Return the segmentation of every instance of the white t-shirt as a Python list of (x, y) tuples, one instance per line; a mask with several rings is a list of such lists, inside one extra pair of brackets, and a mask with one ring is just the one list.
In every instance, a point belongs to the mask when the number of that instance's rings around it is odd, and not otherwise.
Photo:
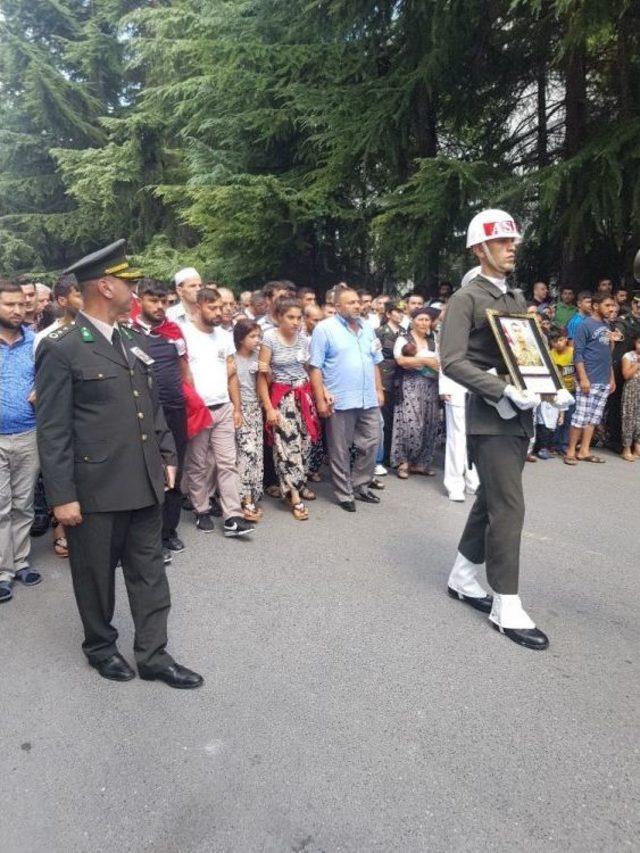
[(207, 406), (211, 406), (229, 402), (227, 362), (227, 358), (235, 352), (232, 335), (218, 326), (210, 333), (200, 332), (191, 321), (185, 321), (179, 324), (186, 342), (188, 358), (196, 390)]

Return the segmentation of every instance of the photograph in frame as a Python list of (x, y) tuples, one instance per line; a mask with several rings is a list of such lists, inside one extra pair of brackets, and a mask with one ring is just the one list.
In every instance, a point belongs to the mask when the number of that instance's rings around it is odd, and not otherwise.
[(487, 314), (490, 325), (506, 364), (512, 383), (520, 390), (527, 390), (538, 394), (544, 398), (552, 397), (563, 387), (561, 378), (552, 359), (545, 339), (534, 316), (529, 314), (511, 314), (488, 310)]

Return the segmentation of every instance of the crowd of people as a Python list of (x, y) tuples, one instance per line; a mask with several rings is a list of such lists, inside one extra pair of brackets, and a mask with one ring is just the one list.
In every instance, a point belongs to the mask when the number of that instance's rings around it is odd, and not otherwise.
[[(466, 389), (440, 370), (439, 336), (454, 287), (445, 281), (430, 300), (417, 291), (401, 297), (378, 295), (340, 283), (322, 295), (286, 280), (270, 281), (258, 290), (239, 293), (203, 278), (195, 268), (183, 268), (167, 283), (135, 275), (136, 285), (107, 340), (143, 365), (175, 446), (177, 472), (165, 483), (162, 513), (162, 551), (165, 565), (185, 547), (178, 533), (183, 510), (191, 512), (197, 531), (212, 533), (219, 516), (225, 538), (249, 537), (264, 518), (265, 495), (286, 501), (294, 521), (307, 521), (326, 465), (338, 507), (355, 513), (357, 502), (380, 504), (384, 476), (393, 470), (399, 479), (437, 476), (434, 464), (439, 448), (444, 447), (444, 492), (455, 502), (478, 490), (478, 475), (468, 458), (465, 424)], [(607, 444), (629, 463), (640, 459), (640, 294), (603, 278), (590, 291), (563, 287), (555, 300), (546, 282), (535, 282), (527, 310), (534, 315), (565, 387), (576, 399), (567, 412), (542, 401), (534, 411), (535, 431), (526, 460), (532, 462), (559, 457), (569, 466), (606, 461), (592, 449)], [(0, 601), (11, 601), (15, 581), (31, 587), (43, 579), (30, 560), (30, 536), (52, 529), (53, 549), (61, 559), (69, 556), (68, 529), (39, 480), (44, 443), (40, 441), (35, 372), (49, 344), (80, 325), (80, 340), (95, 341), (96, 314), (84, 315), (82, 282), (71, 271), (59, 278), (52, 289), (25, 278), (0, 281)], [(81, 383), (87, 406), (98, 406), (113, 393), (114, 373), (75, 369), (72, 381)], [(74, 464), (85, 464), (87, 472), (104, 458), (97, 440), (86, 439), (73, 448)], [(464, 276), (462, 288), (477, 275), (478, 267)]]
[[(139, 280), (131, 311), (121, 320), (145, 336), (162, 408), (178, 449), (179, 481), (165, 497), (163, 537), (166, 563), (183, 545), (176, 532), (183, 507), (192, 510), (197, 530), (214, 531), (214, 516), (222, 514), (224, 536), (246, 536), (263, 517), (263, 495), (286, 499), (296, 520), (307, 520), (323, 462), (328, 464), (338, 504), (348, 511), (355, 509), (354, 497), (375, 503), (389, 468), (402, 480), (414, 475), (433, 477), (436, 452), (445, 441), (444, 487), (451, 500), (459, 501), (477, 489), (477, 474), (467, 463), (465, 436), (465, 390), (439, 370), (438, 335), (453, 287), (445, 281), (430, 301), (417, 291), (398, 299), (339, 284), (321, 298), (311, 287), (296, 288), (291, 281), (269, 281), (262, 289), (235, 294), (231, 289), (204, 281), (194, 268), (179, 270), (170, 284), (146, 278)], [(611, 446), (629, 463), (640, 459), (640, 294), (602, 278), (592, 292), (563, 288), (555, 301), (546, 283), (534, 283), (528, 309), (538, 320), (564, 384), (577, 400), (566, 414), (542, 403), (536, 412), (536, 436), (527, 459), (531, 462), (561, 456), (567, 465), (605, 460), (591, 452), (592, 444)], [(2, 570), (23, 579), (29, 545), (23, 534), (32, 527), (31, 482), (38, 478), (33, 391), (35, 354), (43, 338), (75, 321), (82, 308), (82, 292), (73, 275), (62, 275), (52, 289), (30, 281), (0, 283), (0, 349), (3, 381), (2, 432), (4, 464), (12, 469), (4, 493)], [(64, 530), (53, 518), (53, 546), (58, 557), (68, 556)], [(23, 515), (17, 555), (11, 555), (10, 514)], [(36, 533), (48, 525), (49, 513), (36, 486)], [(11, 487), (15, 477), (22, 485), (18, 501)], [(15, 455), (17, 437), (26, 447)]]

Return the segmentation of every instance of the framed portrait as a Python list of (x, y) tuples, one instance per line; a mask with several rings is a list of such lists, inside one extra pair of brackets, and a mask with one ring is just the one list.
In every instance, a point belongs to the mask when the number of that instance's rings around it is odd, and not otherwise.
[(516, 388), (537, 393), (542, 397), (553, 397), (563, 386), (560, 375), (551, 357), (546, 340), (539, 327), (534, 315), (526, 314), (510, 314), (489, 310), (487, 314), (489, 323), (506, 364), (512, 382)]

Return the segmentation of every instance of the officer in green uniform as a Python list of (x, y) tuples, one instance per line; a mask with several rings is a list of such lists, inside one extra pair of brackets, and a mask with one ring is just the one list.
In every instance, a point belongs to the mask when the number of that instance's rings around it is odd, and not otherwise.
[(131, 284), (143, 274), (128, 267), (123, 239), (77, 262), (64, 272), (75, 275), (82, 291), (84, 306), (74, 326), (62, 327), (43, 340), (37, 352), (36, 379), (38, 444), (47, 499), (58, 521), (65, 526), (75, 595), (85, 634), (83, 649), (91, 665), (105, 678), (125, 682), (136, 675), (117, 649), (117, 632), (113, 625), (116, 564), (121, 562), (135, 628), (134, 650), (140, 678), (161, 681), (178, 688), (194, 688), (204, 683), (201, 676), (177, 664), (166, 650), (170, 594), (162, 555), (161, 530), (164, 490), (173, 486), (176, 462), (175, 447), (156, 397), (150, 358), (144, 349), (144, 337), (116, 321), (131, 309)]
[[(538, 395), (517, 389), (507, 381), (507, 368), (487, 319), (487, 309), (508, 313), (525, 314), (527, 306), (523, 294), (509, 285), (506, 277), (514, 269), (516, 245), (521, 239), (513, 218), (502, 210), (488, 209), (476, 215), (469, 225), (467, 241), (481, 265), (480, 273), (453, 295), (448, 303), (440, 340), (440, 354), (443, 373), (469, 390), (466, 421), (469, 453), (481, 479), (475, 502), (458, 546), (458, 554), (448, 581), (448, 594), (487, 614), (494, 627), (518, 644), (533, 649), (545, 649), (550, 642), (525, 611), (518, 595), (520, 548), (525, 509), (522, 478), (529, 440), (533, 435), (532, 411), (540, 401)], [(559, 390), (553, 404), (565, 409), (574, 400), (568, 392)], [(488, 595), (479, 580), (486, 564), (487, 579), (494, 595)]]

